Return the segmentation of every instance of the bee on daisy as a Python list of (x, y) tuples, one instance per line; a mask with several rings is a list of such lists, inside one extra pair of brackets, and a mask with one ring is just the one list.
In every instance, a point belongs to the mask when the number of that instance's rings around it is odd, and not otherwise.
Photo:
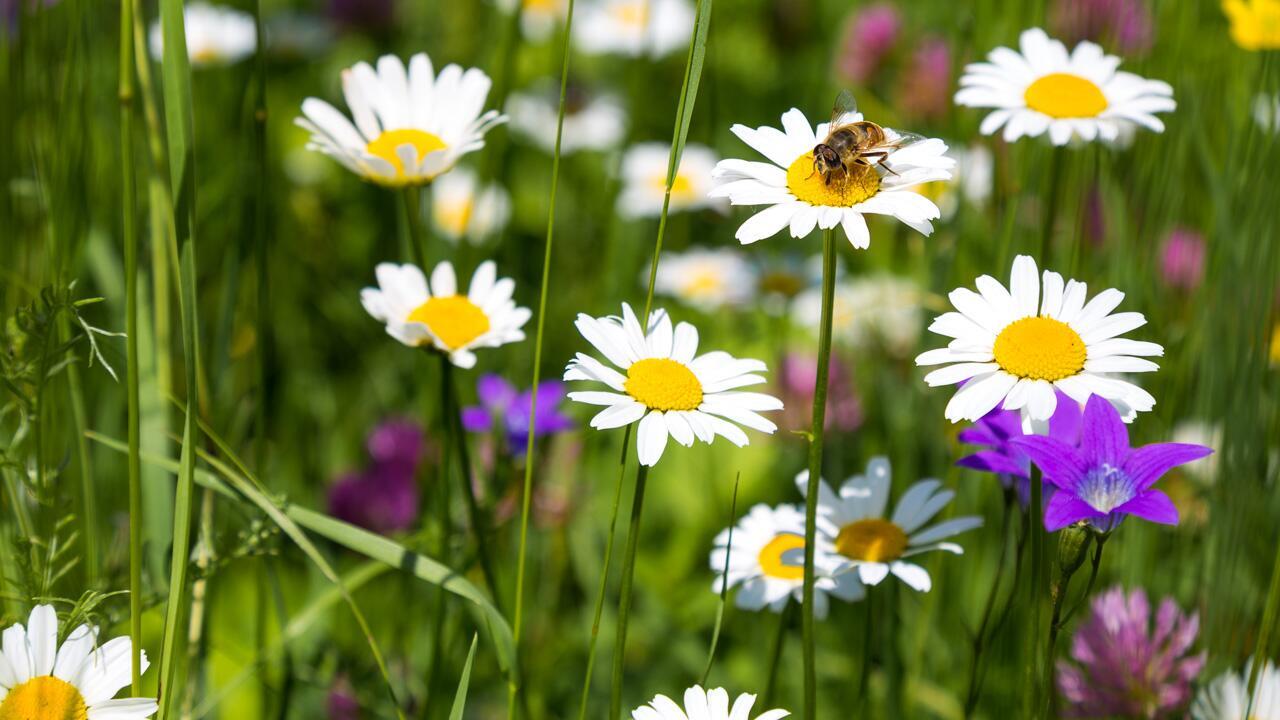
[(302, 104), (303, 116), (294, 122), (311, 133), (308, 147), (330, 156), (363, 179), (391, 188), (430, 184), (438, 176), (453, 168), (464, 155), (483, 148), (485, 132), (507, 119), (495, 110), (482, 110), (492, 82), (480, 69), (448, 64), (436, 75), (429, 57), (423, 52), (413, 55), (407, 67), (399, 58), (388, 54), (378, 59), (376, 69), (363, 61), (342, 72), (342, 84), (351, 119), (323, 100), (308, 97)]
[(586, 55), (613, 54), (626, 56), (659, 58), (687, 46), (690, 40), (695, 18), (694, 4), (689, 0), (596, 0), (583, 2), (573, 27), (575, 47)]
[(866, 249), (871, 241), (865, 215), (888, 215), (927, 236), (933, 232), (932, 221), (941, 217), (935, 202), (914, 191), (918, 185), (950, 178), (955, 161), (945, 155), (947, 147), (943, 141), (885, 128), (864, 119), (847, 91), (838, 98), (830, 121), (812, 126), (802, 111), (793, 108), (782, 116), (782, 129), (765, 126), (754, 129), (738, 124), (730, 131), (771, 162), (731, 159), (719, 161), (713, 174), (719, 183), (711, 192), (711, 196), (728, 198), (732, 205), (767, 206), (740, 225), (734, 236), (745, 245), (787, 230), (792, 237), (804, 237), (818, 227), (825, 230), (840, 227), (854, 248)]
[[(632, 720), (752, 720), (751, 713), (757, 696), (749, 694), (741, 694), (730, 707), (728, 692), (721, 688), (705, 690), (700, 686), (695, 686), (685, 691), (683, 707), (665, 695), (658, 695), (647, 704), (632, 711)], [(789, 711), (774, 709), (757, 716), (754, 720), (779, 720), (790, 715)]]
[(929, 386), (963, 384), (948, 403), (945, 413), (947, 420), (976, 422), (995, 407), (1020, 411), (1025, 431), (1044, 434), (1057, 406), (1056, 387), (1082, 406), (1095, 394), (1113, 403), (1127, 422), (1156, 405), (1153, 395), (1113, 373), (1153, 372), (1159, 366), (1145, 358), (1164, 355), (1159, 344), (1120, 337), (1147, 322), (1139, 312), (1113, 313), (1125, 296), (1117, 289), (1106, 289), (1087, 302), (1087, 285), (1072, 279), (1065, 282), (1060, 274), (1045, 269), (1042, 280), (1034, 259), (1026, 255), (1015, 257), (1008, 289), (993, 277), (984, 275), (976, 280), (977, 292), (962, 287), (948, 295), (956, 311), (936, 317), (929, 331), (952, 338), (948, 346), (924, 352), (915, 359), (918, 366), (947, 365), (927, 374), (924, 379)]
[[(618, 212), (627, 218), (656, 217), (661, 214), (665, 200), (668, 168), (670, 157), (670, 145), (658, 142), (636, 144), (627, 150), (622, 160), (621, 171), (623, 186), (618, 198)], [(723, 202), (707, 195), (714, 185), (712, 174), (718, 159), (716, 153), (706, 146), (690, 143), (685, 146), (677, 171), (672, 183), (669, 212), (691, 211), (711, 207), (721, 210), (726, 209)]]
[(375, 270), (378, 286), (366, 288), (360, 293), (363, 306), (372, 317), (386, 324), (387, 333), (407, 346), (432, 348), (446, 355), (455, 366), (471, 369), (476, 363), (475, 348), (495, 347), (525, 339), (522, 328), (532, 315), (528, 308), (518, 307), (512, 297), (516, 283), (510, 278), (497, 278), (495, 263), (485, 260), (475, 271), (466, 294), (460, 294), (453, 265), (446, 260), (435, 267), (428, 282), (421, 269), (411, 264), (380, 263)]
[(990, 136), (1003, 127), (1004, 140), (1011, 142), (1023, 137), (1037, 137), (1047, 132), (1052, 143), (1061, 147), (1075, 138), (1088, 142), (1099, 140), (1112, 143), (1138, 127), (1162, 133), (1165, 124), (1155, 115), (1176, 109), (1171, 85), (1118, 70), (1121, 58), (1105, 54), (1099, 45), (1085, 40), (1069, 52), (1064, 44), (1035, 27), (1020, 34), (1020, 52), (1000, 46), (988, 54), (988, 61), (967, 65), (954, 100), (960, 106), (994, 109), (981, 123), (980, 132)]
[[(836, 491), (819, 478), (818, 494), (818, 533), (834, 550), (832, 554), (818, 553), (816, 564), (821, 563), (826, 571), (838, 575), (851, 571), (866, 585), (877, 585), (891, 573), (916, 591), (927, 592), (932, 588), (931, 578), (927, 570), (907, 559), (936, 549), (962, 555), (961, 546), (944, 539), (981, 526), (982, 518), (975, 516), (958, 517), (925, 527), (954, 497), (954, 491), (941, 489), (941, 481), (928, 479), (915, 483), (900, 498), (891, 517), (884, 518), (890, 492), (891, 470), (887, 458), (874, 458), (869, 462), (865, 475), (850, 478)], [(809, 474), (805, 470), (797, 476), (796, 483), (802, 495), (808, 492)]]
[[(255, 23), (251, 15), (235, 8), (199, 2), (185, 4), (183, 16), (185, 38), (189, 60), (193, 68), (206, 68), (233, 64), (253, 54), (257, 46), (257, 33)], [(163, 33), (159, 19), (151, 25), (149, 32), (149, 45), (152, 56), (158, 60), (163, 58)]]
[[(98, 628), (83, 624), (72, 630), (59, 647), (59, 621), (52, 605), (39, 605), (32, 610), (26, 625), (15, 623), (3, 632), (3, 650), (0, 654), (0, 718), (19, 720), (141, 720), (152, 716), (159, 708), (153, 698), (113, 698), (123, 688), (129, 685), (131, 676), (132, 643), (129, 637), (118, 637), (98, 646)], [(141, 669), (145, 672), (149, 664), (143, 653)]]
[(782, 409), (781, 400), (763, 393), (743, 391), (739, 388), (765, 383), (766, 364), (756, 359), (738, 359), (721, 350), (700, 354), (698, 329), (686, 321), (674, 325), (665, 310), (654, 310), (643, 328), (631, 307), (624, 302), (621, 316), (594, 317), (580, 313), (575, 323), (579, 331), (617, 370), (582, 352), (566, 366), (564, 381), (590, 381), (606, 384), (608, 391), (578, 391), (567, 394), (575, 402), (604, 407), (589, 423), (599, 431), (638, 423), (637, 451), (640, 464), (651, 467), (659, 461), (670, 437), (687, 448), (697, 439), (710, 444), (718, 434), (741, 448), (750, 442), (741, 425), (772, 435), (777, 426), (758, 413)]

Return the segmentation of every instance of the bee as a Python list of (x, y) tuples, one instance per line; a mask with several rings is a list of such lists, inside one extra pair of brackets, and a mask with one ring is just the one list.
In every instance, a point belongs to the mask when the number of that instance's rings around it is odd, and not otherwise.
[(925, 139), (919, 135), (883, 127), (873, 122), (861, 119), (853, 95), (846, 89), (840, 93), (834, 104), (827, 136), (813, 148), (813, 172), (822, 175), (827, 185), (838, 179), (847, 179), (855, 166), (872, 167), (891, 174), (897, 174), (885, 162), (894, 151)]

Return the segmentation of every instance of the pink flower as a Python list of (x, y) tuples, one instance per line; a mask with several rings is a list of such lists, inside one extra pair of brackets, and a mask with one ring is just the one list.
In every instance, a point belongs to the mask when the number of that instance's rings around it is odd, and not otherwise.
[(837, 62), (837, 69), (841, 75), (860, 85), (864, 85), (876, 71), (884, 58), (896, 43), (902, 23), (900, 14), (894, 6), (887, 4), (875, 4), (867, 7), (858, 12), (847, 25)]
[(1090, 40), (1108, 46), (1121, 55), (1143, 55), (1150, 49), (1153, 41), (1153, 23), (1151, 13), (1146, 0), (1057, 0), (1052, 12), (1052, 26), (1058, 38), (1070, 44), (1085, 40)]
[[(817, 361), (815, 357), (791, 353), (783, 357), (779, 376), (781, 381), (780, 395), (784, 403), (783, 419), (780, 424), (785, 428), (794, 430), (809, 429), (812, 421), (812, 405), (817, 376)], [(825, 420), (827, 429), (849, 432), (859, 428), (863, 421), (862, 407), (853, 384), (852, 374), (848, 366), (833, 354), (829, 371), (828, 397)]]
[(951, 104), (951, 50), (946, 40), (935, 36), (930, 36), (923, 39), (915, 51), (902, 86), (904, 90), (900, 99), (904, 111), (920, 119), (936, 119), (944, 116)]
[(1199, 233), (1185, 228), (1175, 228), (1166, 237), (1161, 246), (1160, 258), (1163, 280), (1170, 287), (1188, 291), (1193, 290), (1199, 286), (1204, 276), (1206, 253), (1205, 241)]

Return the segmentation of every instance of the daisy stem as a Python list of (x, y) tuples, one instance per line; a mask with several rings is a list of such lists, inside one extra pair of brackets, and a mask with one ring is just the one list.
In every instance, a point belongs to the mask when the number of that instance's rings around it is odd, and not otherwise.
[(817, 716), (814, 609), (815, 552), (816, 519), (818, 503), (818, 490), (821, 480), (832, 335), (836, 251), (833, 230), (823, 232), (823, 269), (820, 332), (816, 384), (812, 409), (812, 421), (808, 462), (809, 480), (807, 485), (802, 606), (802, 633), (804, 664), (804, 693), (803, 720), (814, 720)]
[(586, 668), (582, 688), (578, 720), (585, 720), (591, 681), (594, 667), (598, 638), (603, 610), (621, 500), (631, 436), (632, 426), (628, 425), (625, 429), (619, 466), (619, 471), (607, 535), (604, 557), (595, 605), (589, 642)]
[(252, 119), (254, 131), (255, 162), (253, 171), (256, 179), (254, 206), (254, 225), (257, 272), (255, 321), (256, 325), (256, 380), (258, 396), (255, 408), (256, 451), (255, 466), (259, 474), (266, 474), (267, 424), (267, 409), (269, 402), (267, 383), (270, 346), (268, 340), (269, 274), (267, 241), (268, 186), (266, 76), (266, 41), (262, 18), (262, 0), (254, 0), (252, 7), (255, 29), (255, 80)]
[[(533, 370), (530, 394), (530, 407), (521, 502), (521, 516), (513, 620), (516, 666), (513, 676), (517, 681), (520, 676), (520, 647), (524, 616), (524, 585), (526, 569), (528, 536), (532, 497), (533, 473), (535, 464), (537, 399), (539, 394), (549, 281), (553, 249), (556, 200), (562, 153), (562, 146), (570, 57), (570, 44), (575, 0), (569, 0), (566, 14), (561, 51), (562, 60), (555, 146), (553, 152), (551, 185), (549, 191), (549, 204), (534, 342)], [(514, 720), (520, 687), (518, 682), (508, 681), (508, 717)], [(509, 30), (514, 34), (518, 34), (518, 18), (513, 20)], [(509, 83), (510, 66), (504, 66), (504, 83)], [(522, 7), (517, 7), (516, 16), (522, 12)]]
[(1039, 676), (1036, 671), (1037, 659), (1041, 657), (1041, 608), (1044, 585), (1043, 562), (1043, 548), (1045, 533), (1042, 517), (1043, 509), (1043, 483), (1041, 473), (1038, 467), (1032, 466), (1030, 473), (1030, 501), (1028, 511), (1031, 517), (1030, 528), (1030, 575), (1028, 599), (1031, 612), (1031, 631), (1028, 635), (1030, 644), (1029, 660), (1027, 664), (1028, 684), (1031, 706), (1037, 713), (1032, 717), (1038, 717), (1040, 683), (1037, 680)]
[(706, 687), (708, 678), (712, 668), (721, 631), (726, 604), (729, 585), (728, 583), (729, 565), (732, 553), (732, 544), (737, 498), (741, 475), (739, 470), (735, 479), (729, 517), (729, 528), (726, 547), (726, 553), (715, 623), (706, 665), (700, 680), (699, 685)]
[(793, 612), (793, 603), (787, 602), (779, 616), (778, 627), (774, 640), (771, 647), (769, 668), (765, 690), (762, 696), (763, 707), (773, 707), (773, 702), (776, 692), (778, 671), (788, 629)]
[(630, 516), (630, 520), (622, 570), (615, 646), (612, 667), (612, 677), (609, 720), (619, 720), (621, 714), (622, 686), (628, 619), (631, 606), (635, 559), (637, 554), (641, 514), (649, 467), (641, 465), (637, 472)]
[[(1054, 677), (1054, 663), (1057, 640), (1061, 630), (1079, 606), (1085, 602), (1096, 580), (1107, 535), (1090, 533), (1086, 538), (1084, 546), (1079, 549), (1081, 555), (1088, 551), (1088, 542), (1092, 539), (1096, 539), (1091, 568), (1091, 572), (1083, 594), (1064, 616), (1062, 612), (1069, 589), (1070, 581), (1078, 566), (1060, 567), (1060, 575), (1052, 590), (1053, 607), (1045, 659), (1044, 697), (1042, 701), (1044, 717), (1054, 717), (1053, 708), (1055, 696)], [(1060, 535), (1059, 543), (1064, 537)]]
[(421, 218), (421, 188), (414, 186), (408, 186), (403, 189), (402, 196), (406, 225), (414, 261), (424, 272), (428, 272), (425, 233), (422, 227)]
[(466, 435), (461, 426), (457, 389), (452, 365), (447, 355), (441, 353), (442, 371), (442, 403), (445, 413), (446, 432), (456, 449), (457, 459), (469, 519), (476, 542), (477, 557), (486, 582), (494, 598), (495, 604), (500, 606), (500, 594), (488, 549), (487, 525), (475, 494), (472, 469)]
[(1001, 547), (994, 579), (984, 607), (982, 618), (973, 639), (973, 647), (970, 676), (965, 708), (965, 717), (971, 716), (980, 696), (979, 669), (983, 652), (986, 647), (986, 635), (1006, 567), (1009, 547), (1008, 536), (1011, 524), (1012, 512), (1016, 502), (1015, 492), (1011, 489), (1006, 489), (1003, 495), (1004, 499), (1000, 537)]
[(1059, 199), (1064, 172), (1063, 152), (1057, 148), (1050, 148), (1050, 154), (1049, 183), (1042, 229), (1039, 262), (1042, 267), (1050, 264), (1053, 241), (1053, 236), (1058, 213)]

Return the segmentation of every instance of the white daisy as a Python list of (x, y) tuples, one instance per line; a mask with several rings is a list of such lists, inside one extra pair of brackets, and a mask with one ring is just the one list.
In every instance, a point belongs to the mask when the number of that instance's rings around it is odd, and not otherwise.
[[(0, 655), (0, 718), (19, 720), (138, 720), (152, 716), (158, 710), (156, 700), (149, 698), (112, 698), (131, 682), (132, 643), (129, 637), (117, 637), (97, 647), (98, 628), (83, 624), (70, 632), (60, 648), (58, 644), (58, 618), (52, 605), (39, 605), (32, 610), (26, 628), (18, 622), (3, 631), (3, 651)], [(142, 667), (144, 673), (149, 663), (143, 652)]]
[(575, 324), (582, 335), (622, 373), (581, 352), (569, 363), (564, 374), (564, 381), (582, 380), (602, 382), (613, 391), (574, 391), (567, 395), (573, 401), (606, 407), (591, 420), (591, 427), (601, 430), (615, 428), (639, 421), (636, 446), (640, 463), (652, 467), (662, 455), (669, 436), (688, 448), (697, 439), (710, 444), (718, 434), (739, 447), (748, 445), (748, 437), (734, 422), (771, 435), (777, 426), (757, 413), (782, 409), (781, 400), (762, 393), (738, 391), (743, 387), (765, 383), (766, 364), (758, 360), (734, 358), (724, 351), (714, 351), (698, 355), (698, 332), (694, 326), (683, 321), (674, 326), (666, 312), (658, 309), (650, 315), (647, 330), (642, 328), (630, 305), (623, 303), (623, 315), (596, 318), (580, 313)]
[(309, 147), (329, 155), (362, 178), (385, 186), (396, 187), (426, 184), (453, 167), (462, 156), (484, 147), (484, 133), (507, 119), (495, 110), (482, 111), (492, 82), (482, 70), (449, 64), (436, 77), (429, 56), (421, 52), (411, 57), (408, 70), (398, 57), (387, 55), (379, 58), (376, 69), (363, 61), (342, 72), (343, 91), (355, 124), (328, 102), (308, 97), (302, 104), (303, 117), (294, 121), (311, 133)]
[[(983, 521), (977, 516), (958, 517), (924, 528), (954, 497), (954, 491), (942, 489), (940, 480), (926, 479), (912, 485), (900, 498), (891, 518), (885, 520), (884, 515), (890, 492), (891, 474), (889, 461), (881, 456), (869, 461), (865, 476), (850, 477), (840, 488), (838, 494), (824, 481), (820, 480), (817, 530), (834, 549), (834, 554), (821, 554), (821, 560), (834, 563), (825, 569), (833, 573), (855, 572), (863, 583), (875, 586), (891, 573), (916, 590), (927, 593), (931, 587), (931, 579), (925, 568), (904, 560), (935, 549), (963, 555), (963, 549), (956, 544), (941, 540), (981, 526)], [(802, 495), (807, 493), (808, 471), (797, 475), (796, 483)]]
[(542, 42), (549, 38), (559, 24), (563, 22), (567, 16), (568, 0), (498, 0), (497, 5), (507, 13), (513, 12), (517, 7), (521, 7), (521, 31), (524, 36), (536, 42)]
[(517, 306), (512, 298), (515, 284), (511, 278), (497, 278), (495, 263), (486, 260), (476, 269), (466, 295), (458, 294), (454, 268), (448, 261), (437, 264), (431, 275), (430, 285), (420, 269), (412, 264), (381, 263), (376, 268), (378, 288), (365, 288), (360, 296), (367, 313), (386, 324), (387, 333), (404, 344), (413, 347), (430, 346), (448, 355), (453, 364), (462, 368), (472, 368), (476, 361), (472, 348), (495, 347), (523, 340), (525, 336), (521, 329), (531, 316), (530, 309)]
[(1001, 46), (988, 53), (989, 62), (969, 64), (960, 80), (961, 88), (954, 97), (957, 105), (996, 109), (981, 122), (980, 133), (990, 135), (1003, 126), (1005, 140), (1011, 142), (1023, 136), (1036, 137), (1048, 132), (1053, 145), (1066, 145), (1074, 136), (1086, 141), (1116, 142), (1124, 129), (1140, 126), (1162, 133), (1164, 126), (1154, 113), (1173, 111), (1176, 107), (1171, 86), (1165, 82), (1145, 79), (1132, 73), (1117, 71), (1121, 59), (1107, 54), (1096, 43), (1082, 41), (1069, 54), (1062, 42), (1051, 38), (1040, 28), (1024, 30), (1020, 39), (1021, 53)]
[(915, 358), (918, 366), (949, 364), (924, 376), (930, 387), (965, 383), (948, 404), (945, 414), (950, 421), (977, 421), (997, 406), (1021, 411), (1025, 432), (1044, 433), (1056, 407), (1055, 386), (1082, 405), (1095, 393), (1113, 403), (1128, 422), (1140, 411), (1150, 411), (1156, 402), (1148, 392), (1127, 381), (1110, 376), (1114, 373), (1149, 372), (1159, 367), (1143, 357), (1164, 355), (1161, 345), (1118, 337), (1146, 323), (1141, 312), (1112, 313), (1125, 296), (1118, 290), (1108, 288), (1086, 303), (1087, 284), (1072, 280), (1065, 282), (1060, 274), (1046, 270), (1041, 281), (1034, 258), (1023, 255), (1014, 259), (1008, 290), (996, 279), (984, 275), (976, 280), (977, 292), (959, 287), (948, 296), (956, 310), (937, 317), (929, 330), (952, 339), (947, 347), (928, 351)]
[[(845, 279), (835, 285), (832, 320), (833, 336), (836, 341), (853, 348), (866, 348), (878, 342), (893, 355), (900, 356), (907, 354), (917, 346), (921, 322), (923, 294), (915, 282), (909, 279), (886, 274), (878, 274)], [(797, 295), (792, 305), (792, 316), (797, 323), (816, 332), (821, 329), (821, 287), (813, 286)]]
[(585, 54), (617, 54), (634, 57), (642, 56), (661, 57), (687, 46), (690, 40), (695, 18), (695, 9), (691, 0), (584, 0), (579, 6), (579, 13), (574, 22), (573, 31), (576, 48)]
[[(626, 113), (619, 102), (611, 95), (592, 95), (583, 89), (571, 85), (567, 92), (561, 147), (562, 156), (581, 151), (605, 151), (614, 148), (622, 139), (625, 133), (627, 120)], [(546, 86), (531, 91), (512, 94), (507, 103), (507, 112), (510, 117), (512, 130), (549, 154), (554, 152), (559, 111), (559, 89)]]
[(965, 148), (952, 148), (951, 151), (956, 161), (952, 179), (945, 181), (936, 181), (920, 185), (915, 188), (917, 192), (934, 201), (939, 208), (942, 218), (949, 219), (954, 216), (962, 201), (966, 202), (977, 208), (984, 207), (992, 192), (994, 167), (991, 151), (985, 146), (976, 144)]
[[(190, 2), (184, 8), (184, 29), (189, 60), (192, 66), (198, 68), (232, 64), (254, 53), (257, 43), (257, 34), (253, 17), (248, 13), (229, 7), (200, 2)], [(160, 61), (163, 56), (163, 33), (160, 20), (152, 22), (149, 32), (149, 46), (153, 57)]]
[(682, 253), (673, 252), (664, 254), (655, 281), (655, 290), (659, 293), (678, 298), (684, 302), (705, 311), (711, 311), (727, 306), (742, 306), (753, 299), (758, 288), (757, 270), (739, 251), (729, 248), (695, 248)]
[(433, 225), (439, 234), (452, 241), (466, 239), (475, 242), (485, 239), (505, 226), (511, 214), (510, 198), (505, 189), (497, 183), (490, 183), (480, 190), (478, 178), (472, 171), (462, 166), (438, 179), (432, 186), (432, 211)]
[[(670, 158), (670, 145), (658, 142), (648, 142), (635, 145), (627, 150), (622, 160), (621, 171), (623, 186), (618, 198), (618, 213), (627, 218), (656, 217), (660, 215), (664, 202), (668, 166)], [(713, 207), (719, 210), (727, 209), (724, 202), (707, 196), (714, 185), (712, 174), (718, 159), (714, 151), (705, 146), (691, 143), (686, 145), (672, 186), (669, 213)]]
[[(1202, 689), (1191, 707), (1191, 719), (1196, 720), (1241, 720), (1245, 715), (1249, 702), (1248, 683), (1252, 665), (1246, 664), (1242, 675), (1229, 671)], [(1268, 661), (1261, 672), (1254, 692), (1252, 709), (1247, 720), (1280, 720), (1280, 672), (1272, 662)]]
[[(839, 225), (855, 248), (869, 248), (870, 236), (864, 214), (890, 215), (925, 235), (932, 234), (932, 221), (941, 216), (934, 202), (913, 191), (914, 186), (933, 181), (949, 179), (954, 160), (944, 155), (948, 147), (940, 139), (924, 139), (890, 148), (882, 166), (855, 165), (846, 177), (827, 182), (823, 174), (815, 171), (813, 149), (828, 136), (829, 122), (812, 127), (802, 112), (793, 108), (782, 116), (782, 130), (766, 126), (755, 129), (735, 124), (731, 131), (772, 163), (732, 159), (720, 161), (712, 174), (721, 184), (711, 191), (712, 197), (727, 197), (733, 205), (768, 205), (741, 225), (734, 236), (745, 245), (767, 238), (789, 227), (791, 237), (805, 237), (816, 227), (828, 230)], [(853, 112), (840, 118), (841, 124), (863, 120), (861, 113)], [(891, 142), (904, 137), (895, 131), (885, 129)]]
[[(772, 612), (781, 612), (791, 597), (801, 603), (803, 595), (805, 514), (798, 506), (782, 505), (774, 508), (758, 503), (732, 530), (732, 550), (728, 528), (717, 535), (710, 557), (710, 568), (718, 574), (712, 588), (718, 594), (725, 581), (726, 552), (728, 556), (728, 587), (741, 586), (736, 595), (736, 606), (755, 612), (767, 606)], [(833, 576), (820, 572), (814, 583), (814, 616), (825, 618), (828, 611), (828, 593), (849, 602), (861, 600), (866, 591), (854, 572)], [(816, 543), (818, 553), (828, 554), (833, 551), (828, 541), (819, 536)], [(822, 562), (819, 566), (830, 567), (831, 562)]]
[[(685, 691), (683, 708), (673, 700), (663, 695), (658, 695), (648, 704), (632, 711), (632, 720), (751, 720), (751, 711), (756, 699), (755, 695), (741, 694), (730, 707), (728, 694), (724, 689), (718, 688), (706, 691), (698, 685)], [(754, 720), (779, 720), (790, 715), (789, 711), (774, 709), (760, 715)]]

